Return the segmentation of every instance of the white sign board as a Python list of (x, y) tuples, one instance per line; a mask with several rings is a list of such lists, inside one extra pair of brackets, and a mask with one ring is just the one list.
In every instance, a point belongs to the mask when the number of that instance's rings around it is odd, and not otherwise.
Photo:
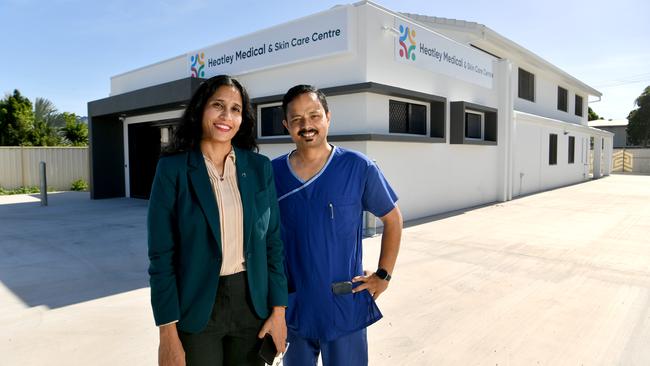
[(351, 18), (351, 6), (342, 6), (232, 40), (187, 54), (188, 72), (190, 77), (208, 78), (221, 74), (237, 75), (258, 70), (349, 52), (351, 48), (352, 37), (349, 33), (352, 28), (350, 24)]
[(414, 66), (491, 89), (493, 84), (493, 58), (483, 53), (453, 41), (418, 25), (395, 18), (395, 28), (400, 32), (395, 41), (394, 57), (397, 62)]

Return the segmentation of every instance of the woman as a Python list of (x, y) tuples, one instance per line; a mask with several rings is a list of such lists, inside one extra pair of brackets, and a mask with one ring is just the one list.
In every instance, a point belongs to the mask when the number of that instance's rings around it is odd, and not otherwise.
[(261, 337), (270, 332), (278, 351), (284, 351), (286, 336), (284, 309), (287, 303), (287, 293), (277, 201), (270, 161), (256, 152), (254, 117), (247, 91), (234, 79), (222, 74), (205, 81), (194, 94), (184, 114), (171, 150), (159, 161), (149, 203), (148, 220), (149, 268), (152, 306), (155, 320), (160, 329), (159, 365), (230, 365), (263, 365), (257, 353)]

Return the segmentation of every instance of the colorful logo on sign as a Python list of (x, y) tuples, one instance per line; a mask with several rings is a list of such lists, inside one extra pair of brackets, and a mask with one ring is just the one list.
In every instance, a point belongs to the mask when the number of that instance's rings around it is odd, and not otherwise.
[(205, 55), (202, 51), (199, 55), (198, 52), (195, 56), (191, 56), (191, 76), (197, 78), (199, 77), (204, 78), (205, 74), (204, 70), (205, 66), (205, 60), (204, 62)]
[[(402, 25), (400, 25), (399, 30), (401, 34), (399, 39), (399, 43), (401, 47), (399, 51), (400, 56), (415, 61), (416, 57), (415, 53), (416, 45), (414, 38), (415, 38), (416, 34), (415, 30), (409, 30), (409, 27), (405, 27)], [(409, 45), (406, 43), (407, 37)]]

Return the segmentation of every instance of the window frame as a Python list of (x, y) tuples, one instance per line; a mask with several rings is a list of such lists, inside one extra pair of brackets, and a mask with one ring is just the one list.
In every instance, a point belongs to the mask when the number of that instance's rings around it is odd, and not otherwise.
[(557, 165), (557, 161), (558, 139), (558, 134), (556, 133), (550, 133), (549, 136), (549, 154), (548, 165), (551, 166), (555, 166)]
[[(557, 99), (557, 109), (564, 112), (568, 112), (568, 89), (558, 86)], [(561, 91), (565, 92), (564, 93), (564, 97), (562, 102), (561, 98)], [(560, 103), (563, 102), (563, 105)], [(563, 106), (564, 108), (561, 107)]]
[[(377, 118), (384, 118), (384, 131), (356, 131), (350, 134), (328, 134), (328, 141), (383, 141), (417, 143), (447, 143), (448, 129), (448, 115), (449, 111), (447, 98), (441, 96), (374, 82), (363, 82), (329, 87), (320, 90), (329, 98), (363, 93), (382, 97), (384, 103), (387, 98), (394, 97), (405, 98), (430, 105), (429, 118), (430, 125), (428, 127), (429, 135), (401, 134), (388, 134), (388, 114)], [(257, 114), (257, 106), (280, 102), (283, 98), (283, 93), (251, 98), (251, 103)], [(274, 137), (260, 137), (260, 128), (256, 128), (258, 144), (275, 144), (292, 143), (290, 136)]]
[(258, 121), (257, 126), (257, 136), (262, 139), (266, 138), (289, 137), (288, 131), (283, 127), (285, 133), (280, 135), (263, 135), (262, 108), (266, 108), (282, 106), (282, 102), (273, 102), (269, 103), (255, 105), (257, 121)]
[[(498, 145), (498, 109), (468, 102), (464, 101), (452, 101), (450, 104), (450, 144), (483, 145), (494, 146)], [(482, 126), (482, 139), (467, 138), (465, 131), (465, 121), (466, 111), (478, 112), (483, 113)]]
[[(485, 112), (470, 109), (466, 109), (465, 111), (464, 120), (465, 126), (464, 131), (464, 135), (465, 139), (472, 140), (481, 141), (485, 141)], [(467, 114), (472, 114), (480, 116), (480, 138), (471, 137), (467, 136)]]
[(575, 136), (568, 136), (568, 164), (574, 164), (575, 162)]
[[(575, 94), (574, 103), (574, 107), (576, 117), (577, 116), (583, 117), (584, 115), (584, 98), (581, 96), (577, 94)], [(580, 100), (580, 108), (578, 108), (578, 100)]]
[[(392, 135), (421, 136), (429, 136), (431, 132), (430, 130), (431, 118), (431, 104), (427, 102), (418, 100), (395, 96), (389, 96), (388, 101), (388, 133)], [(425, 112), (424, 133), (400, 132), (395, 132), (391, 131), (390, 111), (390, 107), (391, 101), (401, 103), (407, 103), (407, 131), (410, 126), (409, 124), (411, 116), (411, 110), (410, 105), (417, 105), (425, 107)]]
[[(536, 99), (535, 79), (535, 74), (526, 70), (521, 67), (518, 67), (518, 97), (520, 98), (534, 103)], [(522, 78), (522, 73), (523, 75), (526, 78)], [(530, 92), (530, 96), (526, 95)], [(523, 84), (526, 83), (526, 85)]]

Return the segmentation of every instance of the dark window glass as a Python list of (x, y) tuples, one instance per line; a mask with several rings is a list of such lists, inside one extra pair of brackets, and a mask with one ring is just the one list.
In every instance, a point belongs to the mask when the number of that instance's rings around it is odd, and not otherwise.
[(394, 133), (416, 134), (425, 135), (426, 133), (426, 106), (417, 104), (413, 104), (405, 102), (390, 100), (389, 103), (389, 132)]
[(265, 107), (261, 108), (261, 122), (262, 136), (281, 136), (288, 135), (288, 131), (284, 127), (282, 123), (283, 119), (283, 112), (281, 106), (274, 106), (272, 107)]
[(575, 137), (573, 136), (569, 136), (568, 157), (568, 162), (569, 164), (573, 164), (574, 163), (575, 153)]
[(575, 98), (575, 115), (579, 116), (583, 116), (583, 98), (580, 96), (576, 95)]
[(389, 132), (394, 133), (407, 133), (408, 117), (408, 103), (390, 100), (389, 113)]
[(535, 90), (535, 79), (534, 74), (520, 68), (519, 67), (518, 76), (518, 94), (519, 98), (525, 99), (534, 102)]
[(465, 112), (465, 137), (468, 138), (481, 139), (482, 137), (481, 125), (482, 117), (480, 114)]
[(549, 145), (549, 165), (556, 165), (557, 163), (557, 134), (550, 134)]
[(568, 110), (568, 90), (561, 87), (558, 87), (558, 91), (557, 108), (559, 110), (567, 112)]
[(426, 133), (426, 108), (424, 105), (414, 104), (409, 104), (410, 109), (409, 118), (409, 133), (425, 135)]

